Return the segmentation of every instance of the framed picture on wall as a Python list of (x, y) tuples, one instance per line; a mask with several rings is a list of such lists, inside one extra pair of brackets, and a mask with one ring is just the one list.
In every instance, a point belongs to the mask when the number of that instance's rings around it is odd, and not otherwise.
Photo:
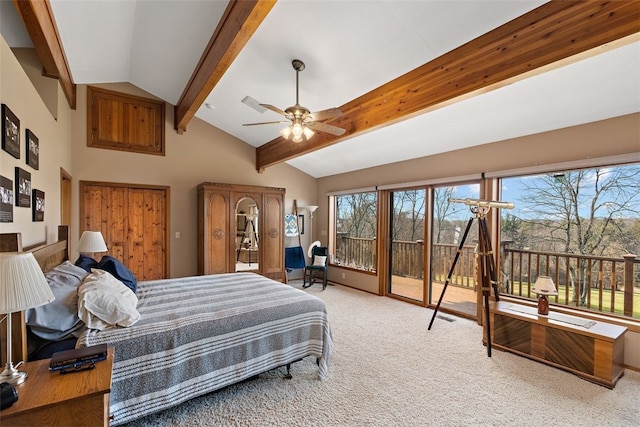
[(300, 234), (304, 236), (305, 228), (304, 216), (303, 214), (299, 214), (298, 217), (298, 229)]
[(18, 160), (20, 157), (20, 121), (13, 113), (6, 104), (2, 104), (1, 108), (2, 132), (2, 149), (10, 154)]
[(14, 198), (13, 181), (3, 176), (0, 176), (0, 222), (13, 222), (13, 204)]
[(35, 134), (29, 129), (26, 129), (25, 135), (26, 143), (26, 163), (34, 169), (37, 170), (39, 169), (39, 140)]
[(31, 188), (31, 175), (29, 172), (18, 167), (15, 167), (15, 190), (16, 194), (15, 201), (15, 205), (19, 207), (27, 207), (27, 208), (31, 206), (32, 189)]
[(45, 194), (42, 190), (33, 189), (33, 193), (32, 195), (33, 199), (32, 210), (33, 221), (43, 221), (44, 219), (45, 198)]

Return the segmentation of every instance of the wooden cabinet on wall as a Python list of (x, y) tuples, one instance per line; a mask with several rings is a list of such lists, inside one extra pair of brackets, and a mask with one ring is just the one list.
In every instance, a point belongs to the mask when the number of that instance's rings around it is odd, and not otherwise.
[(88, 86), (87, 91), (87, 146), (92, 147), (128, 151), (146, 154), (165, 155), (165, 121), (164, 102)]
[[(216, 274), (245, 270), (238, 267), (250, 256), (255, 256), (254, 264), (247, 269), (278, 281), (286, 281), (284, 266), (284, 201), (285, 189), (266, 187), (217, 183), (202, 183), (197, 187), (198, 199), (198, 274)], [(241, 253), (243, 242), (246, 238), (245, 230), (252, 231), (251, 226), (255, 226), (255, 240), (250, 249), (245, 248), (245, 253)], [(252, 223), (245, 222), (249, 211), (239, 208), (247, 201), (251, 201), (251, 209), (255, 208), (255, 217)]]

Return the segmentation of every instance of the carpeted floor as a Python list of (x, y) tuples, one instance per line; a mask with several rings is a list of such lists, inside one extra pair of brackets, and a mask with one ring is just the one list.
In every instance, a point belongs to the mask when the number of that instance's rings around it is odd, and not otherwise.
[[(491, 358), (487, 357), (486, 347), (482, 345), (482, 329), (474, 322), (449, 315), (438, 316), (429, 332), (427, 328), (433, 311), (340, 286), (329, 286), (323, 293), (321, 285), (315, 285), (305, 291), (322, 298), (327, 304), (334, 340), (334, 347), (328, 379), (319, 382), (314, 358), (308, 358), (292, 366), (293, 380), (283, 379), (284, 368), (261, 375), (258, 379), (235, 385), (188, 402), (172, 409), (129, 423), (126, 427), (153, 426), (449, 426), (640, 426), (640, 373), (628, 370), (613, 390), (593, 384), (563, 371), (495, 349)], [(301, 287), (301, 282), (292, 282), (292, 286)]]

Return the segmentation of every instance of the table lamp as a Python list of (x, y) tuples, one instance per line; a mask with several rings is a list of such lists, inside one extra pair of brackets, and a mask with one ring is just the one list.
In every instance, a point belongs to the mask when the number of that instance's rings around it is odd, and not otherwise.
[(21, 384), (26, 378), (26, 372), (18, 371), (12, 362), (12, 337), (11, 314), (52, 302), (55, 298), (45, 277), (33, 254), (29, 252), (8, 252), (0, 254), (0, 313), (6, 314), (7, 330), (7, 342), (6, 346), (7, 356), (6, 367), (0, 375), (0, 383), (7, 382), (14, 384)]
[(79, 241), (78, 246), (78, 252), (82, 254), (89, 254), (93, 258), (95, 253), (108, 251), (106, 244), (100, 231), (84, 231)]
[(532, 290), (532, 292), (538, 294), (538, 314), (545, 315), (549, 315), (549, 302), (546, 295), (558, 295), (555, 285), (551, 277), (547, 276), (539, 276), (536, 281)]

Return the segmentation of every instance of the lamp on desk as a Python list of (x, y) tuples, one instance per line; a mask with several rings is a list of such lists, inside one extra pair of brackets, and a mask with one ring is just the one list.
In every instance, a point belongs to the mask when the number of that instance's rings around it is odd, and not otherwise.
[(18, 312), (52, 302), (55, 298), (45, 277), (33, 254), (29, 252), (20, 253), (16, 252), (0, 253), (0, 313), (6, 314), (7, 329), (6, 346), (7, 357), (5, 370), (0, 374), (0, 383), (7, 382), (14, 384), (21, 384), (26, 378), (26, 372), (18, 371), (12, 362), (12, 335), (11, 316), (13, 312)]
[(93, 258), (95, 253), (104, 252), (108, 251), (106, 244), (100, 231), (84, 231), (82, 235), (78, 244), (78, 252), (82, 254), (89, 254)]
[(551, 277), (547, 276), (539, 276), (536, 281), (532, 290), (532, 292), (538, 294), (538, 314), (545, 315), (549, 315), (549, 302), (546, 295), (558, 295), (555, 285)]

